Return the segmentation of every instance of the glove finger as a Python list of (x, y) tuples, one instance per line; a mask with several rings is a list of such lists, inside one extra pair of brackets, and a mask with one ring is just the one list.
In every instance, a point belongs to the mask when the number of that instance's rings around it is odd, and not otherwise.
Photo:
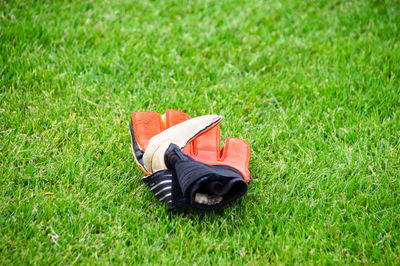
[(232, 137), (228, 137), (225, 142), (225, 146), (221, 151), (222, 156), (221, 156), (220, 160), (223, 164), (228, 165), (236, 169), (241, 172), (246, 182), (249, 182), (250, 178), (250, 173), (248, 169), (250, 160), (250, 147), (248, 143), (244, 140), (238, 138)]
[(164, 126), (159, 114), (155, 112), (133, 112), (131, 116), (131, 120), (133, 132), (134, 132), (134, 136), (138, 145), (141, 150), (145, 151), (151, 138), (164, 130)]
[(220, 127), (218, 123), (214, 127), (198, 136), (193, 142), (193, 157), (197, 160), (202, 162), (215, 161), (219, 160), (220, 156)]
[(162, 131), (164, 126), (163, 125), (161, 118), (159, 114), (154, 112), (133, 112), (131, 116), (131, 123), (130, 128), (132, 148), (136, 163), (143, 172), (148, 175), (150, 173), (144, 168), (143, 158), (144, 152), (148, 145), (150, 139)]
[[(190, 119), (189, 115), (183, 112), (176, 110), (168, 109), (165, 113), (162, 118), (165, 124), (165, 127), (168, 128), (183, 122)], [(191, 155), (193, 150), (193, 141), (187, 144), (182, 150), (185, 154)]]
[(163, 116), (163, 119), (165, 123), (165, 127), (168, 128), (183, 122), (190, 119), (190, 116), (187, 114), (183, 112), (176, 110), (168, 109)]

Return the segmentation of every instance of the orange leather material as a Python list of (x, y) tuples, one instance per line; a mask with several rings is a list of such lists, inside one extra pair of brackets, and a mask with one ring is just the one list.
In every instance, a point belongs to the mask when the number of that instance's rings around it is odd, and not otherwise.
[(170, 109), (165, 112), (165, 116), (166, 122), (165, 120), (166, 128), (167, 128), (171, 127), (175, 125), (183, 122), (190, 119), (190, 116), (187, 114), (177, 110), (172, 110)]
[[(250, 160), (250, 147), (248, 143), (240, 138), (228, 137), (225, 142), (225, 147), (220, 151), (220, 126), (218, 124), (209, 130), (201, 134), (187, 145), (183, 150), (184, 153), (201, 162), (212, 165), (227, 165), (236, 169), (241, 172), (246, 182), (250, 181), (250, 173), (248, 169)], [(132, 113), (132, 122), (136, 140), (141, 148), (145, 150), (151, 137), (159, 133), (165, 129), (190, 119), (190, 116), (178, 110), (167, 110), (162, 119), (158, 113), (152, 112), (136, 112)]]
[(135, 133), (135, 137), (137, 142), (139, 146), (143, 151), (146, 150), (148, 144), (150, 139), (164, 130), (164, 127), (159, 113), (153, 112), (134, 112), (131, 116), (131, 121), (133, 121), (132, 125)]
[[(183, 112), (176, 110), (172, 110), (170, 109), (165, 112), (165, 120), (166, 128), (168, 128), (183, 122), (190, 119), (190, 116), (187, 114)], [(193, 144), (191, 142), (182, 149), (183, 152), (187, 154), (190, 154), (192, 149)]]
[(208, 160), (214, 160), (216, 161), (220, 159), (220, 128), (219, 124), (209, 130), (198, 136), (193, 142), (193, 150), (191, 155), (201, 161)]
[(232, 166), (238, 170), (242, 173), (246, 182), (249, 182), (250, 178), (250, 173), (248, 169), (250, 161), (250, 153), (251, 153), (249, 144), (245, 140), (233, 137), (228, 137), (225, 142), (225, 146), (221, 152), (222, 155), (220, 160), (224, 164)]

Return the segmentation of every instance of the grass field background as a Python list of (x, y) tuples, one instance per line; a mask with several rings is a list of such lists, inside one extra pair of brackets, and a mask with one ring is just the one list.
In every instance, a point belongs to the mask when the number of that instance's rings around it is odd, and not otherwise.
[[(400, 263), (400, 3), (396, 1), (257, 1), (251, 0), (173, 1), (8, 1), (0, 0), (0, 264), (130, 263), (241, 264), (279, 263)], [(234, 136), (248, 140), (252, 149), (250, 168), (252, 179), (248, 193), (242, 201), (218, 212), (206, 213), (191, 211), (168, 212), (141, 182), (142, 174), (136, 166), (130, 148), (129, 121), (131, 111), (157, 111), (161, 113), (170, 108), (182, 110), (193, 116), (214, 113), (225, 116), (221, 125), (223, 137)]]

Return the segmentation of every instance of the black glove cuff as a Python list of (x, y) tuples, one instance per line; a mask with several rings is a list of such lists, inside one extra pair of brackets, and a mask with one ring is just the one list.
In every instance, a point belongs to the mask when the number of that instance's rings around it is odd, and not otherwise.
[(142, 179), (145, 184), (147, 184), (150, 189), (157, 198), (160, 201), (166, 205), (168, 209), (172, 209), (172, 208), (188, 206), (188, 204), (185, 199), (183, 195), (178, 181), (176, 177), (175, 171), (167, 169), (165, 170), (161, 170), (156, 172), (151, 175), (147, 176)]
[(208, 165), (197, 161), (186, 155), (175, 145), (171, 144), (165, 155), (165, 161), (168, 169), (158, 171), (142, 179), (148, 185), (150, 189), (161, 202), (165, 203), (168, 209), (179, 207), (190, 206), (197, 209), (208, 210), (213, 210), (218, 209), (241, 197), (247, 192), (248, 186), (240, 172), (230, 166), (220, 165)]
[(218, 209), (239, 198), (247, 192), (248, 186), (240, 172), (230, 166), (220, 165), (208, 165), (197, 161), (186, 155), (175, 145), (170, 145), (166, 153), (166, 164), (168, 168), (175, 170), (177, 180), (179, 184), (182, 193), (188, 204), (195, 208), (207, 210)]
[(193, 207), (206, 210), (218, 209), (239, 198), (247, 192), (247, 184), (241, 174), (236, 170), (229, 166), (215, 165), (207, 165), (194, 160), (178, 161), (175, 166), (176, 175), (180, 185), (183, 194), (188, 201), (189, 204)]

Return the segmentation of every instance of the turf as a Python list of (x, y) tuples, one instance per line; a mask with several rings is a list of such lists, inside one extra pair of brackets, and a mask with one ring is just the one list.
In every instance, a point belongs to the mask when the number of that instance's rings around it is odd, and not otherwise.
[[(400, 30), (400, 5), (398, 1), (330, 1), (274, 0), (263, 2), (252, 0), (160, 1), (9, 1), (0, 0), (0, 264), (71, 264), (75, 263), (228, 264), (300, 263), (323, 264), (400, 264)], [(131, 112), (152, 110), (162, 113), (167, 109), (179, 109), (193, 116), (216, 113), (226, 117), (221, 124), (223, 135), (241, 137), (250, 143), (252, 150), (250, 168), (252, 179), (248, 193), (240, 202), (217, 212), (205, 213), (188, 210), (169, 213), (141, 183), (142, 174), (136, 166), (130, 148), (129, 121)]]

